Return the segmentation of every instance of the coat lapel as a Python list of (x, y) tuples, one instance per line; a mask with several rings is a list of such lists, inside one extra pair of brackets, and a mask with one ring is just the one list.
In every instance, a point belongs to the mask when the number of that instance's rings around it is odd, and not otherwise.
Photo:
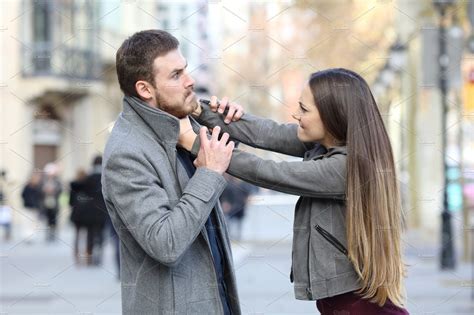
[[(124, 106), (130, 114), (139, 116), (144, 123), (153, 131), (154, 136), (163, 146), (166, 152), (168, 158), (172, 166), (172, 170), (178, 182), (180, 193), (183, 191), (190, 179), (184, 167), (177, 159), (177, 151), (176, 146), (179, 133), (179, 119), (165, 112), (147, 105), (137, 98), (125, 96), (124, 101)], [(191, 123), (195, 132), (199, 135), (199, 130), (200, 126), (194, 118), (190, 117)], [(203, 226), (201, 233), (209, 245), (209, 241), (206, 229)], [(218, 213), (218, 230), (222, 229), (223, 225), (220, 213)], [(225, 253), (228, 260), (229, 247), (226, 241), (224, 241)], [(221, 230), (220, 231), (222, 239), (224, 240), (224, 236)]]

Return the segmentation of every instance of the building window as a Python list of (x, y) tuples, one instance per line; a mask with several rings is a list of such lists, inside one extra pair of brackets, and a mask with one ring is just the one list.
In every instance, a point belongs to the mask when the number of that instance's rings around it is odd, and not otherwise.
[(51, 40), (50, 27), (49, 23), (50, 19), (50, 7), (49, 9), (51, 3), (47, 1), (37, 1), (34, 6), (33, 11), (33, 38), (34, 42), (48, 42)]
[(51, 16), (51, 12), (50, 8), (51, 2), (47, 1), (36, 1), (33, 6), (33, 18), (32, 29), (34, 50), (33, 59), (32, 61), (36, 72), (44, 72), (49, 70), (51, 65), (51, 56), (48, 54), (51, 46), (51, 29), (50, 24)]

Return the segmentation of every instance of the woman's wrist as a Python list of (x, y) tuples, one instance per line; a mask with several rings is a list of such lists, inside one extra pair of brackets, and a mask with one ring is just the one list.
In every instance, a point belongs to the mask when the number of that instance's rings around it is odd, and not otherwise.
[(197, 118), (201, 115), (202, 111), (202, 106), (200, 102), (198, 100), (197, 105), (196, 109), (190, 114), (195, 118)]
[(190, 133), (186, 135), (180, 143), (180, 144), (185, 150), (190, 151), (191, 151), (194, 143), (197, 137), (197, 135), (193, 132), (188, 132)]

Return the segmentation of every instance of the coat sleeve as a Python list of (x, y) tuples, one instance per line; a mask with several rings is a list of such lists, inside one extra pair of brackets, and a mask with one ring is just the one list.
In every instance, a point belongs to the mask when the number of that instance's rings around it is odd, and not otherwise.
[(238, 121), (227, 124), (224, 123), (224, 118), (227, 111), (222, 114), (216, 113), (211, 110), (209, 105), (202, 104), (202, 112), (196, 119), (200, 124), (211, 128), (216, 126), (220, 126), (223, 132), (228, 132), (232, 139), (257, 148), (271, 151), (293, 156), (303, 157), (304, 153), (312, 148), (315, 143), (305, 143), (300, 141), (297, 136), (298, 124), (281, 124), (269, 119), (262, 118), (246, 113)]
[(111, 156), (104, 167), (103, 178), (103, 190), (105, 199), (113, 204), (111, 211), (116, 211), (134, 238), (148, 255), (163, 264), (170, 266), (177, 264), (184, 253), (197, 237), (226, 185), (226, 181), (222, 175), (206, 168), (198, 168), (186, 186), (180, 199), (176, 201), (170, 200), (165, 190), (164, 185), (156, 175), (156, 171), (148, 161), (138, 158), (136, 154), (124, 154), (118, 157)]
[[(299, 196), (345, 200), (346, 182), (346, 156), (343, 154), (336, 154), (326, 158), (316, 160), (300, 161), (286, 161), (278, 162), (271, 160), (265, 160), (253, 154), (236, 149), (234, 149), (229, 167), (227, 172), (232, 175), (255, 185), (265, 188)], [(199, 151), (200, 141), (198, 136), (193, 145), (191, 153), (196, 156)]]

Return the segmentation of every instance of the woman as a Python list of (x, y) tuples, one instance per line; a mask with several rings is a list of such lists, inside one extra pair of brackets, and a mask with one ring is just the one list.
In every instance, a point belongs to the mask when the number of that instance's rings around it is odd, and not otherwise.
[[(402, 259), (401, 238), (402, 213), (392, 152), (389, 139), (375, 101), (366, 82), (356, 73), (343, 69), (330, 69), (312, 74), (301, 95), (298, 114), (293, 115), (299, 124), (278, 124), (272, 120), (258, 118), (248, 114), (242, 116), (242, 110), (236, 105), (229, 105), (226, 116), (221, 115), (228, 102), (223, 98), (216, 114), (216, 98), (212, 99), (211, 106), (200, 106), (195, 114), (198, 121), (208, 127), (218, 126), (233, 139), (259, 148), (304, 158), (302, 162), (279, 162), (264, 160), (245, 152), (234, 150), (228, 172), (255, 185), (301, 196), (296, 205), (294, 225), (291, 279), (294, 283), (296, 299), (317, 300), (317, 307), (322, 314), (336, 314), (343, 311), (352, 314), (409, 314), (403, 307), (403, 288), (404, 266)], [(199, 149), (199, 138), (185, 126), (188, 122), (183, 119), (179, 143), (196, 155)]]
[(58, 176), (59, 172), (59, 166), (53, 163), (47, 163), (44, 168), (44, 174), (41, 185), (41, 193), (42, 197), (41, 206), (41, 211), (45, 214), (47, 221), (48, 230), (47, 231), (47, 241), (52, 242), (56, 240), (57, 221), (57, 217), (60, 209), (59, 200), (62, 190), (62, 185), (60, 181)]

